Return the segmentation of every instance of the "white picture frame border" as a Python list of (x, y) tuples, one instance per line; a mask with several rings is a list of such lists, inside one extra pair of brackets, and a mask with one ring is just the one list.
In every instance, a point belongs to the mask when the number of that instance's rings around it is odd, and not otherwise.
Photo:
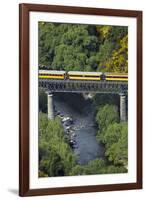
[[(30, 170), (30, 189), (62, 187), (77, 186), (102, 185), (107, 184), (130, 183), (136, 183), (137, 179), (136, 173), (137, 167), (136, 161), (137, 157), (136, 153), (137, 151), (136, 146), (137, 138), (136, 134), (137, 128), (137, 121), (136, 117), (137, 105), (137, 96), (136, 87), (137, 83), (136, 79), (137, 73), (136, 69), (137, 65), (136, 54), (137, 56), (136, 47), (136, 33), (137, 29), (136, 24), (136, 18), (132, 17), (116, 17), (91, 15), (71, 14), (35, 12), (30, 12), (29, 34), (30, 34), (30, 44), (29, 48), (30, 52), (29, 75), (30, 85), (30, 91), (29, 95), (30, 99), (30, 118), (29, 125), (30, 123), (29, 132), (30, 132), (29, 139), (30, 152), (29, 156)], [(120, 174), (91, 175), (82, 176), (56, 177), (52, 177), (38, 178), (38, 118), (35, 116), (38, 116), (38, 52), (38, 22), (41, 21), (48, 22), (67, 23), (88, 24), (107, 25), (124, 26), (128, 26), (128, 173)]]

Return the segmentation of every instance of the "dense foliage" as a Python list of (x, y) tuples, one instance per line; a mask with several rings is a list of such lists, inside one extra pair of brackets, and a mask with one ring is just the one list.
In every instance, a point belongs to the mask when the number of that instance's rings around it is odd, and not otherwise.
[(47, 97), (44, 91), (40, 89), (39, 90), (39, 111), (45, 113), (47, 112)]
[(128, 158), (128, 151), (127, 153), (128, 147), (128, 137), (127, 133), (128, 133), (127, 127), (127, 123), (115, 123), (110, 125), (109, 125), (103, 136), (103, 141), (105, 145), (106, 149), (106, 153), (105, 151), (106, 156), (108, 156), (109, 161), (110, 161), (114, 162), (115, 166), (116, 164), (120, 164), (126, 166), (127, 166)]
[(119, 120), (119, 115), (117, 107), (115, 105), (111, 105), (105, 104), (107, 105), (103, 106), (100, 107), (96, 116), (96, 120), (100, 131), (102, 131), (102, 132), (106, 130), (109, 124), (113, 124), (114, 122), (118, 122)]
[(105, 156), (107, 156), (108, 161), (113, 163), (116, 166), (122, 166), (126, 168), (128, 163), (128, 133), (127, 122), (124, 123), (120, 122), (119, 123), (119, 118), (118, 111), (115, 105), (110, 105), (106, 104), (106, 105), (100, 107), (100, 108), (97, 113), (96, 117), (96, 121), (98, 125), (99, 129), (98, 132), (97, 137), (105, 146)]
[(72, 169), (69, 175), (87, 175), (104, 174), (121, 173), (125, 173), (127, 170), (122, 166), (116, 166), (113, 164), (108, 164), (105, 160), (101, 159), (96, 159), (91, 161), (86, 165), (77, 165), (74, 167)]
[(57, 69), (73, 70), (80, 71), (103, 71), (124, 72), (128, 72), (128, 66), (127, 62), (128, 56), (127, 57), (128, 41), (128, 31), (127, 27), (122, 26), (90, 25), (66, 24), (39, 22), (39, 61), (40, 65), (44, 65), (51, 66)]
[(64, 134), (64, 130), (61, 124), (60, 119), (56, 118), (54, 119), (56, 120), (48, 120), (47, 115), (42, 113), (39, 113), (39, 176), (61, 176), (68, 175), (68, 174), (70, 170), (75, 164), (75, 158), (72, 151), (69, 146), (65, 141)]

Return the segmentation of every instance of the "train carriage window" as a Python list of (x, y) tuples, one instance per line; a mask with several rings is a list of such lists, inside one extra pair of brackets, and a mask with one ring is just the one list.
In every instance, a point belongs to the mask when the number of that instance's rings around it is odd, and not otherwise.
[(108, 78), (128, 78), (128, 76), (105, 76)]
[(100, 77), (100, 75), (68, 75), (71, 77), (94, 77), (92, 78), (96, 77)]

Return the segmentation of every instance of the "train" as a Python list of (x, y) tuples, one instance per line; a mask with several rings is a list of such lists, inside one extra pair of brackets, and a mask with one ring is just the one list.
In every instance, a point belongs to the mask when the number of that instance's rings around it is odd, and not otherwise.
[(41, 79), (50, 79), (67, 80), (78, 80), (95, 81), (102, 81), (100, 80), (107, 81), (128, 81), (128, 74), (126, 73), (120, 73), (104, 72), (91, 72), (73, 71), (55, 70), (39, 70), (39, 75), (37, 76)]

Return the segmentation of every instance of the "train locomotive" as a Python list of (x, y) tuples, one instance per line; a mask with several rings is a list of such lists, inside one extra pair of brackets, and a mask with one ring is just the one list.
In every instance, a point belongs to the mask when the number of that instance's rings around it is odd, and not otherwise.
[(95, 81), (128, 81), (128, 74), (126, 73), (112, 73), (104, 72), (106, 73), (100, 72), (91, 72), (73, 71), (55, 70), (39, 70), (39, 75), (38, 75), (40, 79), (50, 79), (67, 80), (78, 80)]

